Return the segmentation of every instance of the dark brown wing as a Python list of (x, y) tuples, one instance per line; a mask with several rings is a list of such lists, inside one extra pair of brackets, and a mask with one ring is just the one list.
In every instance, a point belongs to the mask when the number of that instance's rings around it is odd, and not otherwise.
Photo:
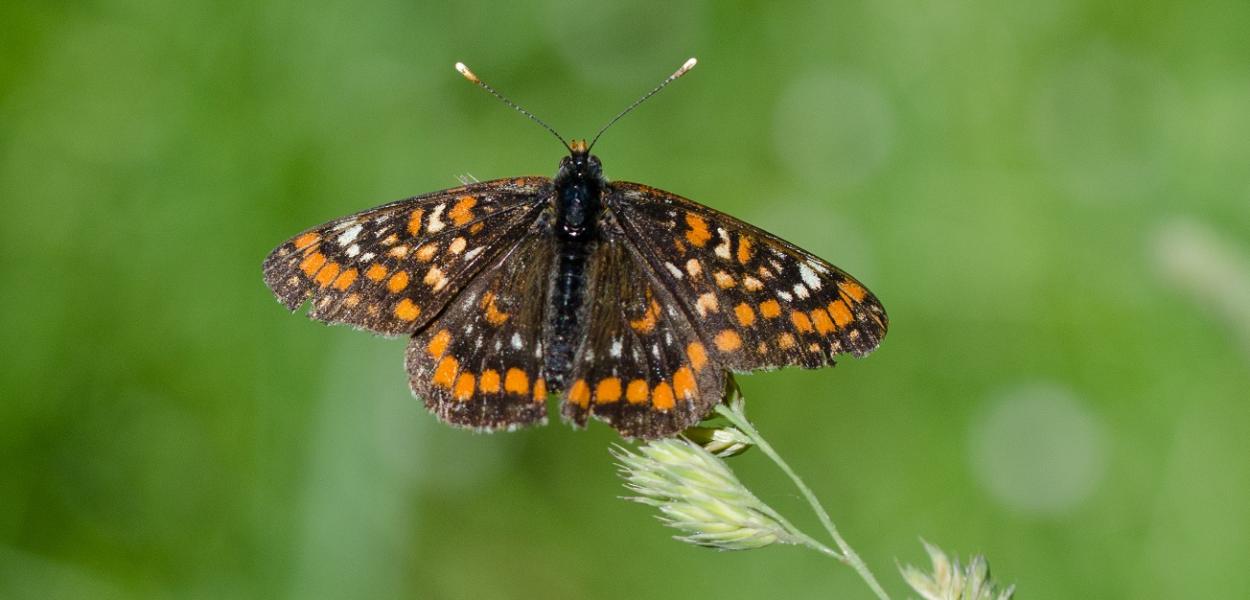
[(635, 183), (613, 182), (605, 203), (619, 221), (626, 237), (640, 250), (653, 274), (693, 319), (714, 364), (739, 372), (793, 365), (811, 368), (833, 364), (836, 354), (849, 353), (861, 357), (876, 349), (886, 332), (889, 321), (881, 304), (864, 286), (840, 269), (781, 239), (744, 222), (668, 192)]
[(304, 232), (276, 248), (264, 261), (264, 280), (284, 306), (293, 311), (310, 298), (312, 307), (308, 316), (329, 323), (345, 323), (381, 334), (410, 334), (428, 323), (474, 274), (525, 235), (537, 212), (552, 194), (551, 181), (543, 176), (482, 182), (403, 200), (336, 220)]
[(590, 414), (604, 420), (626, 437), (654, 438), (672, 435), (700, 421), (723, 396), (723, 369), (714, 367), (689, 315), (685, 312), (612, 219), (604, 219), (601, 239), (589, 261), (586, 324), (587, 334), (576, 353), (569, 381), (565, 386), (562, 411), (566, 419), (583, 426)]
[(512, 429), (545, 421), (547, 392), (541, 375), (543, 314), (553, 255), (553, 239), (541, 218), (526, 229), (529, 234), (501, 253), (477, 275), (429, 326), (414, 336), (408, 347), (406, 362), (412, 390), (439, 419), (454, 425), (482, 430)]

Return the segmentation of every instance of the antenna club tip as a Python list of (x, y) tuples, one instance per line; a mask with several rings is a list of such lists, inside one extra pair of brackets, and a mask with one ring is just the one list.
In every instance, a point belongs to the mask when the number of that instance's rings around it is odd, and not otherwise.
[(476, 75), (462, 62), (457, 62), (455, 65), (455, 69), (463, 76), (470, 81), (476, 84), (480, 81)]
[(672, 78), (676, 78), (681, 76), (696, 66), (698, 62), (697, 58), (691, 57), (673, 74)]

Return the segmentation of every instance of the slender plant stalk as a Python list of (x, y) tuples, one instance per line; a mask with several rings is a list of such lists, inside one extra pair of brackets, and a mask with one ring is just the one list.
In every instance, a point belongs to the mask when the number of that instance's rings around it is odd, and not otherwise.
[(749, 436), (758, 447), (788, 476), (803, 495), (821, 522), (840, 550), (840, 553), (835, 553), (811, 539), (816, 545), (811, 547), (836, 558), (854, 569), (881, 600), (889, 600), (889, 596), (880, 585), (865, 563), (841, 536), (828, 514), (810, 489), (742, 414), (726, 404), (721, 404), (716, 407), (716, 411)]

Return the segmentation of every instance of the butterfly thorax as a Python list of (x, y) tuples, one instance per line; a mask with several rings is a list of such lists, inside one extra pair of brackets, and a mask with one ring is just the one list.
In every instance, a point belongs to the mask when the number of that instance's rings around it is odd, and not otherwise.
[(588, 260), (598, 238), (597, 226), (602, 210), (602, 195), (606, 187), (599, 159), (589, 154), (584, 143), (575, 141), (571, 155), (564, 158), (554, 179), (555, 195), (555, 258), (547, 307), (548, 311), (544, 335), (545, 378), (550, 392), (562, 390), (572, 364), (585, 320), (585, 302)]
[(574, 146), (575, 150), (571, 155), (562, 159), (559, 169), (554, 179), (554, 184), (556, 192), (555, 203), (557, 235), (566, 240), (591, 240), (596, 236), (595, 225), (602, 208), (601, 197), (606, 185), (599, 159), (589, 154), (575, 142)]

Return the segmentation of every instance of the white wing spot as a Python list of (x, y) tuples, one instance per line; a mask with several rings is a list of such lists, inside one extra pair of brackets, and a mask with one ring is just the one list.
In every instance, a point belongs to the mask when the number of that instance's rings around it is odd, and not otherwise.
[(437, 232), (442, 230), (446, 226), (441, 220), (441, 215), (445, 207), (445, 204), (440, 204), (434, 209), (429, 218), (427, 228), (428, 232)]
[(805, 299), (809, 297), (809, 292), (806, 286), (802, 284), (796, 284), (793, 289), (796, 296), (797, 296), (801, 299)]
[(791, 302), (793, 298), (790, 293), (779, 289), (776, 293), (779, 298), (786, 302)]
[(369, 252), (364, 254), (360, 257), (362, 261), (368, 261), (373, 259), (376, 255), (372, 252)]
[(455, 254), (461, 253), (465, 248), (467, 244), (467, 240), (463, 237), (456, 237), (451, 243), (448, 248), (449, 251)]
[(484, 247), (480, 246), (468, 251), (465, 255), (465, 260), (471, 260), (481, 253)]
[(619, 358), (621, 356), (622, 348), (622, 343), (620, 339), (615, 339), (617, 340), (613, 340), (610, 350), (610, 355), (615, 358)]
[(518, 332), (514, 332), (514, 333), (511, 339), (511, 346), (515, 349), (519, 350), (523, 348), (523, 342)]
[(821, 289), (821, 285), (819, 277), (813, 269), (806, 264), (800, 264), (799, 267), (801, 279), (813, 290), (817, 290)]
[(346, 246), (355, 241), (357, 237), (363, 229), (363, 225), (357, 224), (344, 231), (337, 239), (337, 243), (341, 246)]
[(730, 246), (730, 241), (726, 230), (718, 227), (717, 232), (721, 240), (721, 244), (717, 245), (714, 249), (715, 254), (719, 257), (727, 260), (731, 257), (729, 248)]
[(359, 246), (356, 244), (352, 244), (346, 251), (347, 256), (354, 258), (359, 254), (360, 250)]
[(701, 317), (706, 317), (708, 312), (718, 312), (719, 308), (718, 301), (714, 293), (708, 292), (699, 296), (696, 301), (696, 309)]
[(665, 262), (665, 267), (679, 280), (683, 278), (683, 272), (675, 265), (670, 262)]
[(694, 278), (699, 276), (702, 271), (701, 263), (697, 259), (691, 258), (685, 263), (686, 270), (690, 277)]

